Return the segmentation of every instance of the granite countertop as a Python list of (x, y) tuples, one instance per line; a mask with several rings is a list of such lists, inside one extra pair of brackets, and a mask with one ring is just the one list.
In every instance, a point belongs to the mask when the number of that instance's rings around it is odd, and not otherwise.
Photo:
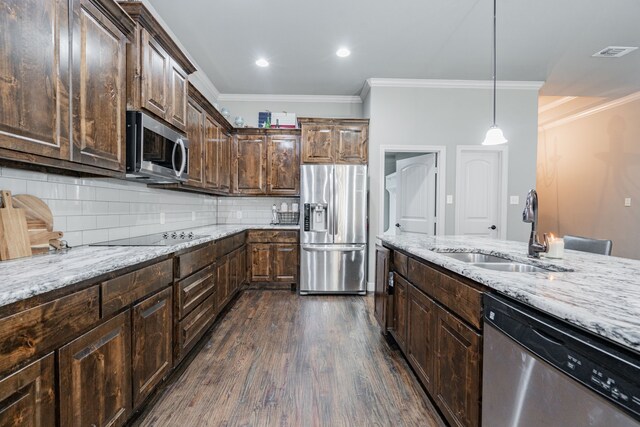
[(287, 226), (257, 224), (241, 225), (216, 225), (189, 230), (198, 235), (207, 235), (205, 237), (170, 246), (117, 246), (113, 247), (83, 246), (56, 253), (0, 262), (0, 307), (106, 274), (211, 241), (217, 240), (250, 229), (268, 229), (299, 230), (299, 225)]
[[(379, 239), (389, 245), (480, 283), (505, 295), (615, 342), (640, 352), (640, 261), (567, 250), (562, 260), (543, 258), (539, 260), (527, 258), (527, 243), (466, 236), (447, 236), (431, 237), (409, 233), (398, 235), (380, 235)], [(505, 256), (510, 259), (556, 270), (573, 270), (569, 272), (558, 271), (533, 273), (500, 272), (477, 267), (436, 252), (457, 252), (476, 251), (486, 254)]]

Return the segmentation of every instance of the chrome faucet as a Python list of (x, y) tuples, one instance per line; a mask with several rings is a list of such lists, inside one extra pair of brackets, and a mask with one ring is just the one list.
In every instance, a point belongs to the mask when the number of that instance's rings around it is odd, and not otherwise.
[(539, 258), (540, 254), (548, 252), (548, 240), (547, 233), (543, 234), (543, 240), (542, 244), (539, 240), (537, 232), (538, 212), (538, 199), (536, 190), (530, 189), (525, 202), (525, 207), (522, 215), (524, 223), (531, 223), (532, 225), (528, 246), (528, 256), (530, 257)]

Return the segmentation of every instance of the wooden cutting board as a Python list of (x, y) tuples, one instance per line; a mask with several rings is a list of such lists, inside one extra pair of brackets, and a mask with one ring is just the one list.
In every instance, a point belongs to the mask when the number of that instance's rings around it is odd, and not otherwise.
[(13, 207), (11, 191), (1, 190), (0, 195), (2, 202), (2, 206), (0, 209), (0, 260), (5, 260), (30, 256), (32, 255), (27, 223), (24, 209), (17, 209)]
[(63, 232), (53, 231), (53, 216), (51, 211), (47, 204), (36, 196), (22, 194), (13, 197), (13, 201), (14, 207), (24, 209), (28, 227), (31, 249), (33, 254), (47, 253), (49, 250), (50, 241), (59, 239), (63, 237)]

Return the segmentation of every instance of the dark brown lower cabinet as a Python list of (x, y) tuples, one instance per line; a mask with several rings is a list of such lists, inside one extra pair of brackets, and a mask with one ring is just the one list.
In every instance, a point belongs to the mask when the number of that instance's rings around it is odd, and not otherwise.
[(272, 244), (272, 276), (271, 281), (273, 282), (296, 283), (298, 275), (298, 245), (294, 244)]
[(182, 359), (204, 334), (214, 321), (216, 314), (216, 291), (210, 296), (183, 319), (178, 325), (178, 344), (177, 359)]
[(382, 329), (383, 334), (386, 334), (389, 324), (387, 317), (391, 315), (388, 311), (388, 300), (387, 284), (389, 273), (390, 250), (376, 244), (376, 269), (374, 299), (374, 314), (377, 321)]
[(272, 275), (271, 270), (272, 266), (271, 253), (271, 244), (267, 243), (255, 243), (250, 245), (250, 259), (249, 264), (251, 273), (250, 282), (270, 282)]
[(133, 307), (133, 319), (132, 323), (133, 345), (132, 373), (133, 391), (133, 407), (139, 406), (169, 372), (172, 366), (172, 330), (173, 326), (172, 311), (173, 300), (172, 295), (172, 288), (167, 288), (144, 300)]
[(437, 307), (437, 320), (436, 331), (438, 346), (438, 363), (436, 371), (436, 398), (438, 405), (451, 425), (462, 426), (479, 426), (481, 377), (481, 336), (468, 326), (441, 307)]
[(119, 426), (124, 424), (130, 414), (132, 405), (131, 396), (131, 312), (127, 310), (76, 339), (59, 350), (60, 406), (60, 426)]
[(55, 397), (55, 365), (53, 353), (34, 362), (0, 381), (0, 427), (18, 426), (41, 427), (52, 427), (56, 426)]
[(220, 311), (224, 306), (230, 294), (230, 268), (229, 255), (225, 255), (218, 258), (216, 266), (217, 272), (217, 283), (216, 287), (217, 291), (217, 307)]
[(431, 393), (435, 393), (434, 372), (437, 355), (436, 342), (437, 307), (434, 301), (412, 285), (410, 285), (408, 295), (407, 335), (406, 354), (411, 364), (427, 389)]
[(390, 330), (400, 348), (405, 352), (406, 346), (407, 320), (407, 302), (409, 283), (401, 276), (394, 273), (394, 288), (393, 319), (392, 326)]

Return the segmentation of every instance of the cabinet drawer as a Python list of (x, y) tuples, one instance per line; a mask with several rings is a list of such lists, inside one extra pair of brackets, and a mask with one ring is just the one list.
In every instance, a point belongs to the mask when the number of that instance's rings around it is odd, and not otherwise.
[(482, 325), (482, 291), (458, 280), (450, 276), (440, 272), (429, 266), (413, 259), (408, 259), (408, 275), (409, 281), (422, 291), (441, 303), (454, 313), (477, 329), (481, 329)]
[(7, 371), (24, 361), (48, 350), (52, 350), (64, 344), (99, 320), (99, 286), (89, 288), (39, 306), (11, 315), (0, 320), (0, 373)]
[(298, 237), (299, 232), (296, 230), (252, 230), (248, 232), (248, 237), (247, 241), (253, 243), (298, 243), (299, 238)]
[(201, 269), (215, 262), (216, 254), (216, 247), (213, 243), (206, 246), (176, 257), (176, 278), (180, 279), (184, 278)]
[(239, 234), (222, 239), (216, 242), (217, 252), (217, 256), (220, 257), (230, 253), (245, 244), (246, 237), (244, 232)]
[(206, 331), (208, 327), (212, 324), (215, 317), (215, 302), (216, 294), (214, 291), (209, 297), (182, 320), (178, 325), (178, 335), (179, 339), (178, 346), (178, 359), (180, 359), (193, 347)]
[(164, 287), (172, 282), (172, 260), (167, 260), (141, 269), (105, 282), (101, 285), (102, 299), (102, 315), (105, 317), (129, 305), (135, 301)]
[(408, 265), (408, 257), (405, 255), (397, 251), (393, 251), (393, 267), (395, 271), (405, 277), (407, 277)]
[(0, 426), (25, 426), (56, 427), (56, 405), (54, 353), (36, 361), (15, 373), (0, 381)]
[(177, 294), (176, 298), (178, 313), (178, 318), (181, 319), (190, 312), (202, 302), (214, 291), (216, 270), (215, 265), (211, 265), (181, 281), (177, 285)]

